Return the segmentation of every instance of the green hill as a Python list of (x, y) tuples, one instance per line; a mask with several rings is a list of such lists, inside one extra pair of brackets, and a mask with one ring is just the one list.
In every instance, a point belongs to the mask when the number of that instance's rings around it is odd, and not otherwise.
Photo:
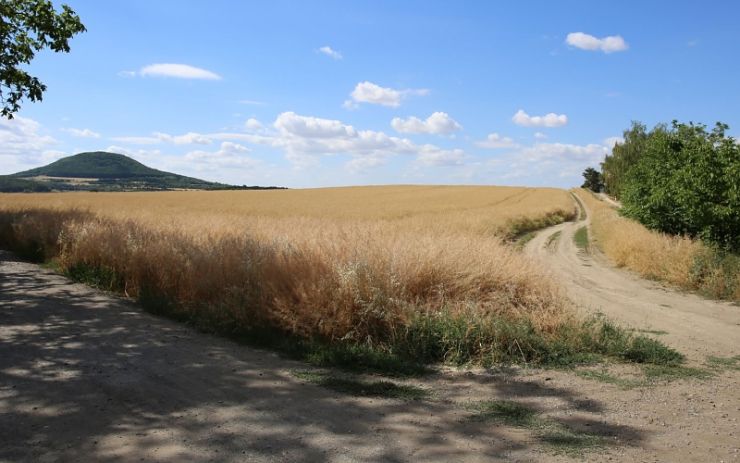
[(87, 152), (63, 158), (48, 165), (14, 174), (15, 177), (31, 177), (42, 176), (76, 178), (123, 178), (180, 176), (150, 168), (139, 162), (124, 155), (107, 152), (97, 151), (95, 152)]
[(277, 187), (260, 187), (236, 186), (212, 182), (153, 169), (127, 156), (109, 152), (98, 151), (82, 153), (64, 158), (47, 165), (7, 176), (0, 176), (0, 191), (6, 192), (31, 191), (125, 191), (191, 189), (217, 190), (224, 189), (260, 189)]

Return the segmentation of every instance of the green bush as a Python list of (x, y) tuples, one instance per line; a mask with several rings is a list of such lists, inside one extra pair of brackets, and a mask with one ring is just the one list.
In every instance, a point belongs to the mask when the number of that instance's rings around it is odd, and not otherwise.
[(640, 141), (640, 155), (636, 162), (629, 170), (623, 183), (620, 199), (623, 203), (622, 213), (626, 216), (637, 220), (649, 228), (670, 234), (696, 237), (721, 249), (732, 252), (740, 252), (740, 148), (734, 138), (724, 135), (729, 126), (719, 123), (709, 133), (704, 125), (682, 124), (674, 121), (671, 127), (659, 126), (647, 134), (645, 139)]

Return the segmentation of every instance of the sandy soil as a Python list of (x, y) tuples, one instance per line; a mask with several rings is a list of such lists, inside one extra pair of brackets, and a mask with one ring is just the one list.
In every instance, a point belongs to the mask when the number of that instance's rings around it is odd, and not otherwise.
[[(492, 371), (459, 371), (448, 369), (421, 378), (392, 381), (424, 388), (431, 397), (414, 401), (343, 394), (312, 384), (294, 373), (309, 366), (194, 331), (186, 326), (146, 314), (128, 301), (88, 288), (0, 251), (0, 461), (102, 461), (119, 462), (256, 461), (376, 462), (393, 461), (443, 462), (514, 461), (659, 461), (674, 462), (739, 461), (740, 371), (726, 370), (707, 380), (692, 379), (628, 389), (578, 377), (574, 372), (515, 368)], [(727, 356), (738, 353), (738, 308), (672, 292), (632, 278), (570, 248), (573, 225), (567, 224), (547, 231), (530, 243), (529, 251), (544, 258), (565, 281), (575, 297), (586, 299), (587, 307), (603, 311), (635, 326), (669, 331), (665, 340), (689, 353), (696, 364), (708, 353)], [(552, 423), (602, 439), (600, 448), (565, 454), (557, 453), (542, 432), (476, 419), (471, 402), (495, 399), (513, 400), (532, 408)], [(555, 254), (543, 248), (549, 232), (563, 231)], [(630, 375), (636, 367), (616, 365), (616, 374)]]

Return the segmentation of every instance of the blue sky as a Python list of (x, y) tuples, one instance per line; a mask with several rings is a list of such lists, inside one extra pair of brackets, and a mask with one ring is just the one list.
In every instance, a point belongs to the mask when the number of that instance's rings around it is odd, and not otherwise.
[(49, 86), (42, 103), (26, 103), (14, 121), (0, 120), (0, 173), (11, 173), (83, 151), (108, 150), (128, 154), (150, 166), (202, 178), (239, 184), (283, 185), (293, 187), (411, 183), (576, 186), (584, 167), (597, 165), (632, 119), (652, 125), (674, 119), (712, 124), (718, 120), (730, 124), (733, 135), (740, 126), (739, 2), (718, 2), (709, 8), (696, 2), (521, 2), (342, 1), (295, 2), (71, 1), (67, 3), (78, 13), (89, 31), (73, 39), (70, 54), (40, 53), (28, 69)]

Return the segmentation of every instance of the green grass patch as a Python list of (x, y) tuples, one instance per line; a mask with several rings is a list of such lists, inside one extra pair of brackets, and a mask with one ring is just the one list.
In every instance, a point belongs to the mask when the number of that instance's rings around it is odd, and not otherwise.
[(646, 385), (645, 380), (636, 379), (620, 378), (612, 374), (605, 370), (582, 370), (576, 371), (576, 375), (587, 379), (601, 382), (614, 385), (624, 389), (629, 389)]
[(589, 240), (588, 235), (588, 231), (586, 226), (582, 226), (575, 232), (574, 237), (574, 241), (576, 245), (579, 249), (586, 250), (588, 249)]
[(537, 232), (535, 231), (530, 231), (520, 236), (516, 241), (515, 247), (516, 249), (521, 251), (526, 245), (529, 242), (537, 236)]
[(566, 455), (574, 457), (581, 457), (587, 452), (592, 452), (605, 447), (607, 442), (605, 437), (597, 434), (581, 432), (577, 432), (562, 425), (560, 426), (554, 426), (541, 433), (538, 437), (542, 442), (548, 445), (552, 453)]
[(658, 335), (667, 335), (668, 333), (667, 331), (659, 330), (636, 329), (635, 329), (632, 330), (632, 331), (645, 334)]
[(325, 373), (305, 371), (299, 371), (292, 374), (298, 378), (311, 383), (340, 393), (354, 396), (373, 397), (378, 397), (405, 400), (421, 400), (426, 398), (430, 395), (427, 390), (414, 386), (394, 383), (386, 380), (368, 381), (357, 378), (342, 376), (338, 376)]
[(478, 421), (494, 422), (515, 427), (532, 428), (541, 426), (542, 422), (538, 412), (531, 408), (517, 402), (508, 400), (489, 400), (470, 404), (467, 408), (475, 413), (471, 418)]
[(534, 409), (518, 402), (507, 400), (489, 400), (468, 404), (466, 408), (474, 413), (469, 418), (474, 421), (482, 421), (519, 428), (532, 430), (536, 439), (545, 444), (552, 453), (579, 456), (587, 452), (603, 447), (606, 443), (605, 437), (597, 434), (577, 431), (554, 419), (544, 417), (541, 413)]
[(711, 356), (707, 357), (706, 365), (710, 368), (716, 370), (733, 370), (740, 371), (740, 355), (730, 357), (723, 357)]
[(548, 239), (546, 243), (546, 247), (549, 248), (553, 247), (559, 240), (562, 234), (562, 231), (558, 231), (549, 236)]
[(643, 365), (643, 371), (646, 378), (651, 381), (670, 381), (684, 379), (706, 379), (713, 376), (711, 372), (704, 369), (674, 365)]
[(63, 274), (69, 278), (96, 288), (108, 291), (122, 291), (124, 287), (124, 279), (114, 270), (104, 266), (96, 266), (80, 263), (72, 266), (64, 270)]

